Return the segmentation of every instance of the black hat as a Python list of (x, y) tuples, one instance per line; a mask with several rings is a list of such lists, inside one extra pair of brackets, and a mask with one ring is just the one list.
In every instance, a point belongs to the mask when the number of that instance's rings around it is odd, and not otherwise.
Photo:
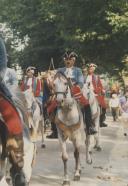
[(75, 59), (79, 56), (73, 51), (68, 51), (66, 52), (65, 52), (63, 56), (63, 60), (67, 60), (73, 58)]

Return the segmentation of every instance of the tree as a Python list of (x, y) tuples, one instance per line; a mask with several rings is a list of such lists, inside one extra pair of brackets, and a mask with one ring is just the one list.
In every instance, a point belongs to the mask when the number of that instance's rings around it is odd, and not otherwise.
[(94, 62), (98, 64), (100, 68), (100, 72), (104, 72), (108, 71), (113, 75), (114, 69), (118, 69), (118, 73), (126, 67), (122, 61), (124, 57), (128, 52), (127, 35), (128, 37), (128, 5), (127, 0), (67, 0), (69, 1), (61, 0), (16, 0), (8, 1), (0, 0), (2, 7), (1, 20), (7, 23), (13, 31), (15, 38), (19, 38), (24, 43), (25, 47), (19, 54), (20, 57), (18, 57), (20, 64), (25, 68), (29, 65), (33, 65), (39, 67), (44, 70), (48, 68), (50, 61), (51, 57), (53, 57), (56, 68), (60, 65), (62, 55), (65, 49), (72, 49), (78, 52), (80, 65), (82, 60), (86, 63), (89, 59), (89, 61)]

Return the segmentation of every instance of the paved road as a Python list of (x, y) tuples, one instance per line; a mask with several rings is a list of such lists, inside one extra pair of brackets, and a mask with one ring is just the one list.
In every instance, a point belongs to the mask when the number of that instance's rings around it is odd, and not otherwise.
[[(81, 156), (82, 172), (81, 176), (81, 180), (78, 182), (73, 181), (74, 164), (73, 151), (72, 145), (70, 143), (68, 144), (69, 160), (69, 173), (71, 181), (70, 185), (73, 186), (128, 186), (128, 137), (123, 137), (122, 129), (118, 122), (113, 123), (111, 117), (107, 118), (108, 128), (102, 128), (101, 130), (102, 152), (97, 152), (93, 149), (93, 164), (91, 165), (86, 164), (85, 157), (85, 149), (82, 145)], [(33, 170), (33, 174), (31, 179), (30, 186), (62, 186), (63, 170), (63, 166), (61, 158), (61, 152), (60, 152), (58, 140), (54, 140), (46, 139), (46, 143), (47, 147), (46, 149), (40, 149), (40, 141), (38, 144), (38, 149), (37, 160)]]

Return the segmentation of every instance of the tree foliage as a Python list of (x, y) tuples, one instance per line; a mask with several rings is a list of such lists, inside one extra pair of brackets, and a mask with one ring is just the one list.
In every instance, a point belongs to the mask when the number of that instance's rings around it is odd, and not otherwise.
[(128, 34), (128, 4), (127, 0), (67, 0), (69, 1), (61, 0), (5, 0), (7, 1), (1, 0), (0, 1), (2, 9), (1, 14), (1, 22), (6, 22), (13, 31), (14, 35), (14, 41), (18, 38), (25, 44), (24, 50), (18, 51), (18, 58), (19, 62), (24, 68), (29, 65), (33, 65), (41, 68), (42, 69), (47, 69), (49, 65), (51, 57), (53, 57), (56, 68), (61, 64), (61, 57), (63, 53), (66, 49), (73, 49), (78, 53), (79, 57), (78, 62), (88, 62), (88, 60), (96, 63), (100, 66), (100, 70), (103, 72), (109, 71), (107, 72), (113, 73), (118, 71), (117, 69), (121, 70), (128, 67), (123, 62), (122, 64), (122, 59), (127, 55), (128, 51), (128, 46), (127, 42)]

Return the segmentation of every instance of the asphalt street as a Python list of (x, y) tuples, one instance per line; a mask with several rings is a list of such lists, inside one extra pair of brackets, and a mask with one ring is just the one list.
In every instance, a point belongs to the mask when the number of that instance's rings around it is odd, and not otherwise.
[[(85, 147), (86, 146), (82, 145), (81, 152), (81, 160), (82, 170), (81, 177), (80, 181), (73, 181), (74, 166), (74, 162), (73, 149), (72, 145), (69, 141), (67, 145), (69, 156), (68, 164), (69, 176), (71, 181), (70, 184), (72, 186), (128, 186), (128, 138), (123, 135), (122, 127), (119, 122), (113, 122), (111, 117), (107, 117), (107, 121), (108, 127), (101, 129), (101, 137), (102, 151), (98, 152), (93, 149), (93, 155), (92, 153), (93, 161), (92, 165), (87, 165), (85, 158)], [(41, 149), (41, 145), (40, 140), (37, 144), (38, 150), (35, 166), (34, 164), (33, 172), (30, 184), (30, 186), (58, 186), (62, 185), (63, 175), (63, 164), (61, 158), (61, 153), (58, 141), (57, 139), (46, 139), (46, 149)]]

